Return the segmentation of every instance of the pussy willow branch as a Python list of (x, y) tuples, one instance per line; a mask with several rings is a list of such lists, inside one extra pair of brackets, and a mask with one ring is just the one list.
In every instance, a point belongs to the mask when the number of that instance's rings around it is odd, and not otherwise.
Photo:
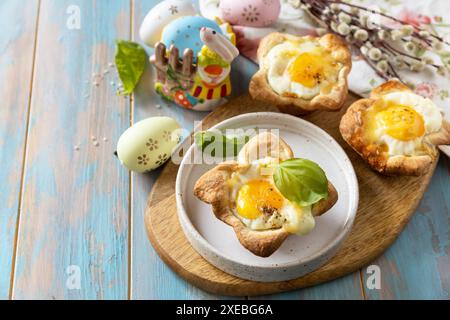
[[(411, 25), (405, 22), (387, 14), (377, 10), (366, 8), (365, 7), (349, 3), (340, 1), (335, 1), (329, 0), (331, 1), (325, 1), (331, 4), (333, 3), (335, 4), (342, 5), (359, 9), (370, 13), (379, 15), (392, 20), (403, 25)], [(437, 35), (433, 34), (430, 34), (430, 36), (448, 45), (450, 45), (450, 43), (446, 41), (441, 37)], [(304, 1), (307, 2), (314, 2), (316, 1)], [(324, 2), (320, 0), (319, 0), (317, 2)], [(417, 27), (413, 26), (414, 27), (417, 29)]]
[[(380, 11), (345, 2), (330, 0), (298, 0), (297, 5), (301, 4), (304, 9), (323, 27), (329, 32), (335, 33), (343, 37), (352, 47), (369, 65), (377, 74), (385, 79), (391, 77), (395, 77), (401, 79), (392, 62), (396, 58), (395, 64), (398, 68), (405, 66), (415, 71), (422, 70), (424, 66), (428, 66), (436, 68), (440, 73), (445, 72), (444, 67), (435, 63), (428, 58), (423, 59), (420, 57), (398, 49), (391, 45), (391, 43), (397, 41), (404, 45), (408, 51), (413, 52), (418, 48), (421, 49), (430, 50), (438, 47), (433, 45), (433, 42), (439, 42), (443, 44), (449, 44), (443, 38), (424, 29), (407, 23)], [(380, 16), (397, 23), (401, 26), (398, 29), (370, 21), (366, 17), (367, 22), (360, 20), (368, 14)], [(357, 38), (355, 30), (361, 30), (365, 32), (365, 39)], [(379, 32), (386, 32), (383, 38)], [(345, 31), (339, 30), (342, 24)], [(363, 16), (359, 12), (364, 12)], [(342, 13), (345, 17), (340, 17)], [(401, 59), (399, 64), (397, 59)], [(364, 51), (361, 49), (365, 46)], [(350, 8), (350, 10), (342, 7)], [(378, 50), (378, 52), (371, 52)]]

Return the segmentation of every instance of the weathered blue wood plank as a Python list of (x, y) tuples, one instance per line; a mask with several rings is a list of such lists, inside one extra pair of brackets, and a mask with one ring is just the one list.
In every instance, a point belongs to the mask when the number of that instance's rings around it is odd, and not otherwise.
[[(205, 293), (189, 284), (172, 272), (160, 259), (148, 240), (145, 229), (144, 220), (147, 198), (160, 171), (160, 170), (146, 175), (138, 174), (132, 174), (132, 231), (132, 262), (131, 299), (187, 299), (214, 298), (214, 296)], [(155, 94), (152, 83), (153, 71), (149, 65), (140, 84), (134, 95), (133, 121), (135, 122), (148, 117), (160, 115), (166, 115), (174, 118), (188, 131), (192, 130), (194, 121), (202, 119), (206, 114), (197, 112), (185, 111), (180, 108), (165, 101)], [(146, 14), (158, 1), (134, 0), (134, 15), (133, 28), (136, 35), (142, 21)], [(135, 40), (140, 42), (137, 35)]]
[(314, 300), (318, 299), (323, 300), (359, 300), (363, 299), (359, 271), (354, 273), (327, 283), (322, 284), (312, 287), (298, 290), (290, 292), (273, 295), (262, 296), (261, 299), (271, 299), (278, 300), (276, 299), (289, 300)]
[[(114, 39), (130, 37), (130, 0), (104, 1), (76, 0), (42, 1), (38, 34), (36, 64), (25, 167), (25, 174), (18, 242), (16, 270), (14, 279), (13, 298), (18, 299), (36, 298), (47, 299), (126, 299), (128, 291), (128, 238), (129, 176), (114, 157), (115, 142), (129, 124), (129, 100), (116, 95), (116, 90), (110, 85), (110, 81), (116, 81), (113, 71), (107, 63), (114, 60)], [(80, 13), (80, 29), (76, 29), (78, 9)]]
[[(179, 299), (214, 298), (198, 290), (174, 274), (160, 259), (152, 247), (147, 237), (144, 223), (144, 215), (146, 208), (147, 198), (160, 171), (161, 170), (147, 174), (132, 174), (132, 231), (132, 254), (131, 299)], [(170, 106), (165, 102), (151, 92), (151, 86), (150, 81), (143, 81), (139, 87), (135, 95), (134, 110), (134, 122), (148, 117), (160, 115), (167, 115), (173, 117), (182, 125), (189, 130), (190, 125), (188, 120), (183, 118), (182, 113), (176, 106)], [(144, 75), (147, 79), (151, 76), (148, 71)], [(161, 105), (160, 109), (156, 109), (155, 105)], [(191, 118), (197, 115), (191, 114)]]
[(32, 75), (33, 56), (35, 41), (36, 20), (38, 16), (38, 1), (31, 1), (25, 6), (19, 1), (8, 0), (0, 2), (0, 55), (0, 96), (2, 100), (0, 110), (0, 201), (1, 205), (0, 214), (0, 299), (7, 299), (9, 295), (12, 266), (20, 190), (29, 103), (29, 94)]
[[(449, 159), (442, 155), (429, 187), (416, 212), (397, 240), (385, 254), (373, 263), (380, 267), (381, 275), (381, 289), (366, 290), (367, 299), (450, 299), (450, 293), (450, 173)], [(368, 275), (364, 273), (366, 280)]]
[[(185, 299), (214, 298), (218, 296), (211, 295), (196, 288), (186, 282), (173, 273), (160, 259), (148, 241), (143, 222), (147, 198), (154, 182), (159, 175), (159, 171), (145, 175), (133, 175), (132, 181), (133, 185), (132, 223), (133, 227), (132, 252), (132, 289), (131, 293), (133, 299)], [(187, 135), (193, 129), (194, 123), (205, 117), (207, 113), (184, 110), (162, 99), (154, 93), (152, 82), (153, 72), (149, 65), (134, 96), (134, 122), (138, 121), (147, 117), (159, 115), (167, 115), (176, 119), (185, 130)], [(136, 35), (140, 24), (148, 11), (159, 1), (152, 1), (134, 0), (134, 30)], [(242, 83), (242, 85), (234, 88), (235, 94), (241, 94), (248, 86), (248, 76), (244, 77), (244, 82), (242, 76), (248, 68), (255, 68), (251, 64), (249, 65), (242, 59), (236, 62), (237, 69), (233, 74), (236, 83)]]

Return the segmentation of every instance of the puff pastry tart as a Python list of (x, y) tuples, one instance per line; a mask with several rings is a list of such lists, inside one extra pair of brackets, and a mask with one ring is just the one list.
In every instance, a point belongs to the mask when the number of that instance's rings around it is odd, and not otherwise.
[(238, 239), (243, 246), (257, 256), (266, 257), (276, 251), (290, 234), (303, 235), (314, 229), (314, 217), (322, 214), (329, 210), (336, 202), (338, 197), (337, 191), (325, 177), (324, 186), (327, 196), (322, 198), (310, 205), (301, 205), (284, 197), (274, 181), (273, 166), (282, 161), (293, 158), (293, 153), (290, 147), (281, 139), (270, 133), (265, 132), (253, 137), (241, 150), (236, 161), (223, 162), (200, 177), (194, 187), (194, 195), (212, 206), (212, 210), (216, 217), (232, 227), (236, 234)]
[(310, 36), (298, 37), (292, 35), (279, 33), (271, 33), (262, 39), (258, 51), (258, 58), (260, 65), (260, 70), (252, 77), (249, 88), (250, 94), (254, 99), (271, 102), (278, 106), (281, 112), (297, 115), (305, 114), (315, 110), (335, 111), (340, 109), (344, 103), (348, 92), (347, 77), (351, 69), (351, 53), (343, 40), (334, 34), (327, 34), (319, 38)]
[(444, 120), (439, 108), (430, 100), (416, 94), (406, 86), (397, 80), (391, 80), (372, 90), (369, 98), (358, 100), (350, 106), (340, 122), (340, 131), (343, 137), (352, 148), (361, 155), (374, 170), (387, 175), (411, 175), (418, 176), (427, 172), (438, 154), (437, 145), (450, 145), (450, 124)]

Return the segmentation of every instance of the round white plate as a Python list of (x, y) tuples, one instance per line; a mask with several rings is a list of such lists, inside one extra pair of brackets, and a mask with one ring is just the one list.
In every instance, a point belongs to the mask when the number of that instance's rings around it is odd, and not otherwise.
[(188, 160), (194, 151), (194, 145), (189, 148), (179, 168), (176, 183), (176, 197), (179, 220), (187, 238), (196, 251), (214, 266), (232, 275), (249, 280), (268, 282), (294, 279), (315, 270), (333, 256), (351, 229), (357, 211), (358, 199), (358, 183), (352, 164), (343, 150), (333, 138), (320, 128), (302, 119), (279, 113), (261, 112), (241, 115), (224, 121), (213, 127), (218, 129), (241, 128), (279, 129), (280, 136), (291, 146), (296, 157), (307, 158), (319, 164), (325, 171), (328, 179), (332, 182), (338, 191), (339, 199), (333, 208), (322, 216), (316, 218), (316, 226), (310, 234), (303, 236), (290, 235), (278, 250), (268, 258), (259, 257), (246, 250), (239, 242), (232, 228), (215, 217), (210, 206), (197, 199), (193, 194), (193, 187), (198, 178), (214, 165), (190, 164)]

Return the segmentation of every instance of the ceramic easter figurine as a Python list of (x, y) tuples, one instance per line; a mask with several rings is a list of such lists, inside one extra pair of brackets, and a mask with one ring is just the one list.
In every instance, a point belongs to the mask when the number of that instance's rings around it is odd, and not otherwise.
[[(224, 98), (231, 94), (231, 84), (229, 76), (231, 68), (231, 62), (238, 56), (239, 52), (235, 46), (235, 37), (229, 24), (223, 24), (198, 16), (189, 15), (180, 17), (180, 13), (172, 15), (170, 11), (158, 10), (155, 14), (154, 9), (147, 15), (155, 18), (147, 29), (144, 23), (141, 29), (141, 35), (146, 43), (155, 46), (155, 52), (150, 59), (156, 70), (155, 90), (158, 94), (182, 107), (195, 110), (208, 111), (225, 102)], [(178, 3), (180, 7), (185, 6), (187, 2), (172, 0), (171, 3)], [(154, 43), (155, 35), (160, 31), (160, 42)], [(158, 17), (163, 25), (158, 28)], [(191, 9), (185, 8), (186, 12), (191, 13)], [(171, 15), (174, 19), (170, 20)]]
[[(210, 110), (224, 102), (223, 98), (231, 94), (231, 83), (229, 78), (229, 74), (231, 69), (231, 63), (238, 54), (236, 47), (224, 36), (214, 29), (202, 27), (200, 31), (200, 38), (203, 44), (195, 59), (193, 50), (188, 48), (184, 50), (181, 63), (178, 58), (179, 50), (175, 45), (171, 46), (168, 52), (168, 58), (166, 58), (166, 46), (161, 42), (157, 44), (155, 53), (151, 58), (151, 63), (157, 68), (157, 81), (155, 85), (156, 91), (165, 98), (173, 101), (180, 106), (191, 109), (200, 110)], [(196, 59), (196, 64), (191, 63)]]

